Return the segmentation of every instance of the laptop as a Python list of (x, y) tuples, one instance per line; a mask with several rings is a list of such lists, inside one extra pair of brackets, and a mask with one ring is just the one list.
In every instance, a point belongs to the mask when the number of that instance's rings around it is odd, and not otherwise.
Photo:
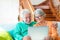
[(29, 27), (28, 30), (28, 34), (31, 38), (33, 40), (44, 40), (44, 38), (48, 36), (48, 27), (46, 26), (40, 26), (38, 27)]
[(60, 36), (60, 22), (56, 22), (58, 23), (57, 31), (59, 36)]

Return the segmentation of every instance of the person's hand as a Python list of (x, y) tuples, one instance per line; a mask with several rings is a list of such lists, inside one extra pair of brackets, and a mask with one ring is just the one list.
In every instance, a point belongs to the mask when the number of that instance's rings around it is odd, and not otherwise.
[(48, 36), (43, 39), (45, 40), (52, 40), (54, 39)]
[(43, 39), (45, 40), (49, 40), (50, 37), (48, 36)]
[(23, 40), (31, 40), (31, 37), (30, 36), (27, 36), (23, 37)]

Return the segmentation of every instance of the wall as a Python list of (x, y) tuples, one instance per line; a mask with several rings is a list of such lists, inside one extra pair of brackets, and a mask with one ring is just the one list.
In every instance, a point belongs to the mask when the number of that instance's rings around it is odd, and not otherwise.
[(17, 16), (18, 18), (19, 11), (18, 13), (19, 9), (18, 10), (19, 6), (19, 0), (0, 0), (0, 24), (6, 24), (10, 23), (8, 24), (13, 23), (17, 23), (18, 21)]
[(47, 0), (31, 0), (29, 1), (33, 4), (31, 5), (37, 5)]

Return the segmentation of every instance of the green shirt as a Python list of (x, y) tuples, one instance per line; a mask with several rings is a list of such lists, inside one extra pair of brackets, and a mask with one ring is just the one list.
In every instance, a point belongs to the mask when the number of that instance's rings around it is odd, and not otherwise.
[(19, 22), (16, 26), (15, 30), (14, 31), (14, 36), (15, 40), (22, 40), (22, 38), (28, 34), (28, 27), (32, 27), (35, 23), (36, 25), (36, 22), (32, 22), (29, 24), (24, 23), (26, 22)]

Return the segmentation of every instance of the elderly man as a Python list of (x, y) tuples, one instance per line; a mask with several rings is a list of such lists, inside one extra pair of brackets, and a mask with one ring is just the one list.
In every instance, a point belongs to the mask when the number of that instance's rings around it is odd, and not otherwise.
[(31, 14), (29, 10), (28, 9), (24, 9), (21, 11), (21, 15), (20, 15), (22, 18), (22, 22), (19, 22), (16, 26), (15, 30), (14, 31), (14, 39), (17, 40), (31, 40), (31, 39), (28, 35), (28, 27), (30, 27), (34, 25), (35, 23), (36, 22), (31, 22)]

